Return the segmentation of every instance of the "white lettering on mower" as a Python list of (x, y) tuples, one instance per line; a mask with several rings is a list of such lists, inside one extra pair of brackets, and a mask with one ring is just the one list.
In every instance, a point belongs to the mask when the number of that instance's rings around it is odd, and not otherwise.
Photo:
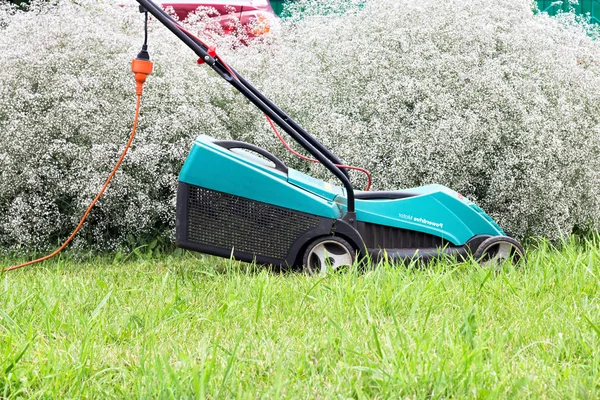
[(438, 228), (443, 228), (443, 223), (439, 223), (430, 221), (426, 219), (418, 217), (414, 217), (410, 215), (404, 214), (399, 214), (399, 217), (406, 220), (422, 224), (427, 225)]

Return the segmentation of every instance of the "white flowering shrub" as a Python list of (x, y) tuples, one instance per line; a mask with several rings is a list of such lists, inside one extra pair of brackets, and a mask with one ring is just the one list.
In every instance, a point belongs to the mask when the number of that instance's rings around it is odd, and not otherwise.
[[(129, 63), (140, 50), (143, 38), (143, 18), (134, 7), (119, 7), (94, 1), (82, 2), (60, 1), (53, 5), (38, 2), (26, 13), (3, 8), (0, 20), (4, 23), (0, 35), (0, 240), (4, 250), (44, 250), (55, 246), (66, 238), (102, 185), (124, 146), (131, 130), (135, 106), (134, 82)], [(199, 133), (210, 133), (218, 137), (229, 137), (234, 128), (242, 124), (228, 117), (252, 108), (238, 99), (228, 84), (207, 69), (195, 65), (194, 54), (183, 45), (154, 20), (150, 27), (150, 51), (156, 68), (146, 84), (137, 136), (122, 166), (75, 241), (75, 246), (109, 251), (125, 244), (132, 245), (153, 237), (169, 235), (174, 225), (177, 175), (193, 139)]]
[[(555, 238), (574, 229), (597, 229), (599, 217), (599, 169), (600, 44), (592, 39), (594, 30), (565, 16), (557, 19), (534, 13), (527, 0), (418, 1), (400, 0), (328, 0), (327, 15), (319, 2), (302, 0), (295, 5), (305, 12), (244, 47), (236, 38), (210, 38), (228, 62), (348, 163), (369, 168), (374, 175), (374, 189), (395, 189), (436, 182), (449, 186), (474, 200), (516, 236), (539, 235)], [(103, 183), (130, 134), (135, 101), (130, 61), (140, 49), (143, 37), (143, 18), (134, 7), (118, 7), (112, 2), (56, 0), (53, 4), (35, 3), (27, 14), (0, 5), (0, 244), (4, 250), (47, 250), (65, 239)], [(276, 140), (262, 114), (206, 66), (195, 66), (195, 55), (155, 20), (150, 21), (150, 52), (156, 68), (146, 84), (138, 133), (124, 164), (74, 242), (75, 247), (110, 250), (160, 237), (169, 242), (173, 237), (177, 175), (196, 134), (250, 141), (269, 149), (292, 166), (328, 179), (322, 167), (308, 166), (287, 153)], [(198, 13), (191, 28), (210, 23)], [(358, 187), (364, 186), (364, 178), (353, 174)]]
[[(539, 234), (553, 239), (576, 230), (597, 229), (599, 220), (600, 126), (600, 45), (596, 27), (584, 24), (570, 13), (554, 18), (534, 12), (530, 0), (452, 0), (448, 1), (370, 0), (352, 12), (322, 14), (320, 1), (301, 1), (295, 6), (308, 12), (286, 29), (274, 45), (244, 48), (237, 67), (304, 126), (349, 163), (368, 167), (374, 174), (375, 189), (396, 189), (431, 183), (445, 184), (474, 200), (510, 232), (519, 237)], [(263, 144), (271, 140), (267, 130)]]

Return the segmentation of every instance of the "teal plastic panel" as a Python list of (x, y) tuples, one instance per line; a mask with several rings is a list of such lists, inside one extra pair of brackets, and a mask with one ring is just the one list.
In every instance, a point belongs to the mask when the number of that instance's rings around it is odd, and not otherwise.
[(328, 183), (303, 173), (296, 170), (290, 169), (288, 173), (288, 181), (292, 184), (332, 201), (339, 195), (345, 196), (346, 193), (344, 188), (332, 185)]
[(596, 23), (600, 23), (600, 0), (581, 0), (576, 4), (572, 4), (567, 0), (537, 0), (537, 6), (539, 11), (547, 13), (551, 15), (555, 15), (559, 12), (568, 12), (573, 11), (577, 14), (589, 14), (590, 22)]
[[(189, 184), (319, 216), (334, 219), (339, 218), (346, 213), (346, 195), (343, 188), (335, 186), (292, 169), (288, 169), (287, 173), (275, 169), (273, 163), (248, 151), (228, 150), (214, 143), (215, 139), (205, 136), (199, 136), (196, 140), (180, 174), (179, 180)], [(475, 235), (504, 235), (503, 231), (489, 216), (473, 203), (449, 188), (439, 185), (428, 185), (405, 190), (417, 196), (400, 199), (378, 199), (364, 200), (356, 199), (356, 214), (359, 221), (424, 232), (441, 237), (457, 245), (463, 245)]]
[[(463, 245), (475, 235), (505, 235), (501, 228), (486, 214), (473, 203), (449, 188), (439, 185), (429, 185), (421, 187), (408, 189), (404, 191), (421, 195), (402, 199), (380, 200), (356, 200), (357, 221), (360, 221), (423, 232), (444, 238), (456, 245)], [(337, 201), (345, 203), (345, 198)]]

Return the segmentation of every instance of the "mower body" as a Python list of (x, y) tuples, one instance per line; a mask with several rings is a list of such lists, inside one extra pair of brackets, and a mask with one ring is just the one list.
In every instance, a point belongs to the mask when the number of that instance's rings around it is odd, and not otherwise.
[(400, 191), (370, 192), (355, 191), (355, 213), (347, 213), (347, 194), (345, 188), (333, 185), (288, 167), (273, 155), (251, 144), (235, 141), (221, 141), (205, 136), (198, 136), (180, 173), (177, 203), (177, 243), (180, 247), (224, 257), (232, 257), (243, 261), (284, 266), (298, 266), (302, 264), (302, 255), (309, 244), (322, 237), (335, 236), (342, 238), (352, 245), (359, 255), (380, 258), (402, 259), (418, 257), (427, 259), (446, 254), (462, 257), (472, 252), (486, 238), (505, 235), (501, 228), (481, 209), (460, 194), (441, 185), (429, 185)]

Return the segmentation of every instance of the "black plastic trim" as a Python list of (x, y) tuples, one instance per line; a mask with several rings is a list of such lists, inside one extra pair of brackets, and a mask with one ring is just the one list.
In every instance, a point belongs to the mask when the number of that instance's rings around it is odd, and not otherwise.
[(454, 256), (460, 259), (465, 259), (470, 254), (470, 250), (468, 246), (462, 246), (458, 247), (433, 248), (407, 249), (368, 249), (368, 252), (374, 261), (380, 261), (386, 259), (390, 260), (394, 262), (415, 260), (424, 261), (429, 261), (446, 256), (450, 257)]
[(357, 229), (368, 248), (404, 249), (419, 248), (442, 248), (448, 246), (453, 246), (452, 243), (446, 240), (441, 237), (418, 231), (360, 221), (357, 221)]
[(401, 199), (419, 196), (419, 194), (401, 191), (375, 191), (371, 192), (355, 192), (355, 199), (362, 199), (366, 200), (371, 199)]
[(331, 235), (334, 220), (327, 218), (319, 217), (321, 221), (317, 227), (307, 231), (296, 239), (290, 248), (290, 249), (286, 258), (286, 264), (298, 267), (302, 267), (302, 259), (304, 251), (309, 243), (320, 237)]
[(355, 249), (359, 252), (358, 257), (360, 259), (364, 258), (367, 254), (367, 248), (363, 238), (359, 232), (356, 228), (354, 228), (353, 224), (342, 219), (336, 219), (333, 229), (333, 234), (344, 238), (348, 240), (351, 244), (355, 246)]
[(475, 254), (476, 251), (483, 242), (489, 238), (493, 236), (489, 235), (477, 235), (468, 240), (466, 244), (466, 245), (470, 250), (471, 254)]

